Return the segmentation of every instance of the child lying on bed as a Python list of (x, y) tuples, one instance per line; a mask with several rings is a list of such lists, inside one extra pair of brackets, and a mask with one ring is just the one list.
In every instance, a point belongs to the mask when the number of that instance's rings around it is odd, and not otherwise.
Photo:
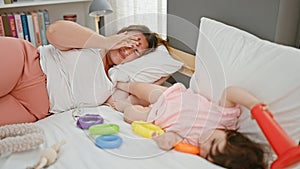
[(113, 102), (117, 110), (124, 112), (124, 118), (126, 122), (130, 123), (137, 120), (141, 120), (151, 122), (165, 130), (165, 134), (153, 138), (161, 149), (170, 150), (177, 143), (182, 141), (191, 144), (200, 148), (200, 156), (214, 163), (227, 168), (235, 168), (252, 169), (265, 168), (266, 166), (264, 155), (264, 150), (257, 144), (253, 142), (237, 131), (237, 121), (240, 114), (239, 104), (250, 109), (261, 102), (255, 97), (243, 89), (238, 87), (228, 87), (224, 92), (219, 105), (214, 104), (199, 94), (194, 93), (191, 89), (186, 89), (182, 84), (177, 83), (169, 88), (153, 84), (139, 83), (123, 83), (119, 82), (116, 87), (152, 104), (149, 106), (133, 105), (125, 100)]

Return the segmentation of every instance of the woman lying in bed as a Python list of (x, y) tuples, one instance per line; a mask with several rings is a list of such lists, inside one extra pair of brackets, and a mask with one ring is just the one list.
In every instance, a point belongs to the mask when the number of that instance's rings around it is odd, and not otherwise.
[[(0, 97), (0, 125), (27, 122), (33, 122), (47, 116), (49, 112), (62, 112), (77, 107), (82, 103), (88, 106), (96, 106), (104, 103), (112, 93), (114, 86), (107, 76), (108, 69), (114, 65), (116, 65), (133, 60), (151, 51), (164, 42), (157, 34), (150, 31), (146, 26), (138, 25), (133, 25), (122, 29), (115, 35), (108, 37), (102, 36), (87, 28), (81, 26), (75, 22), (65, 21), (57, 21), (49, 26), (47, 30), (47, 36), (48, 40), (52, 45), (44, 46), (37, 49), (27, 41), (15, 38), (4, 37), (0, 37)], [(90, 93), (84, 90), (92, 88)]]
[(190, 89), (186, 89), (182, 84), (177, 83), (169, 88), (152, 84), (142, 83), (124, 83), (118, 82), (117, 88), (132, 94), (152, 105), (146, 107), (138, 105), (133, 105), (125, 101), (117, 101), (114, 103), (117, 110), (124, 112), (124, 120), (130, 123), (137, 120), (141, 120), (153, 123), (159, 126), (167, 132), (164, 134), (153, 138), (161, 149), (168, 150), (172, 149), (177, 143), (182, 141), (191, 144), (200, 148), (200, 156), (212, 162), (227, 168), (240, 169), (259, 169), (266, 168), (264, 154), (264, 150), (257, 144), (253, 142), (237, 131), (237, 121), (240, 113), (239, 104), (251, 110), (255, 106), (261, 103), (258, 99), (248, 92), (241, 88), (237, 87), (230, 87), (225, 90), (219, 105), (214, 104), (200, 94), (195, 93)]

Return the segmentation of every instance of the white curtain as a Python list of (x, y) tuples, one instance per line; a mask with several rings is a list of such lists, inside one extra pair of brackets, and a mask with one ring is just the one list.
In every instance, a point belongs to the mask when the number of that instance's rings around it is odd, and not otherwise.
[(108, 0), (111, 4), (113, 9), (113, 13), (108, 15), (104, 17), (105, 23), (105, 35), (110, 35), (115, 33), (122, 28), (129, 25), (134, 24), (140, 24), (148, 26), (151, 30), (158, 33), (164, 37), (166, 37), (167, 31), (167, 0)]

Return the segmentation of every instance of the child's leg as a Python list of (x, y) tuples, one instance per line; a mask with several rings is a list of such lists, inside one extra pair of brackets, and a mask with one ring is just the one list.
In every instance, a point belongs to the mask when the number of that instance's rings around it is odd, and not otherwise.
[(237, 103), (238, 104), (247, 107), (250, 111), (252, 107), (253, 107), (259, 103), (261, 103), (261, 101), (259, 100), (253, 95), (249, 92), (242, 88), (232, 86), (234, 87), (229, 87), (225, 89), (221, 100), (221, 105), (225, 107), (235, 107)]
[(126, 83), (118, 82), (117, 86), (118, 88), (127, 92), (138, 97), (138, 98), (146, 101), (150, 103), (151, 104), (156, 102), (159, 97), (167, 88), (162, 86), (153, 84), (136, 82)]

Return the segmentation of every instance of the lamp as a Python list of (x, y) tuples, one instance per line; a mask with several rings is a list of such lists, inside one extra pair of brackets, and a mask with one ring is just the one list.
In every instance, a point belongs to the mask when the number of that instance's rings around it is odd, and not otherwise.
[(112, 8), (110, 4), (107, 0), (93, 0), (93, 1), (89, 8), (89, 16), (94, 17), (96, 26), (96, 32), (99, 33), (99, 27), (100, 17), (106, 15), (107, 15), (113, 12)]

